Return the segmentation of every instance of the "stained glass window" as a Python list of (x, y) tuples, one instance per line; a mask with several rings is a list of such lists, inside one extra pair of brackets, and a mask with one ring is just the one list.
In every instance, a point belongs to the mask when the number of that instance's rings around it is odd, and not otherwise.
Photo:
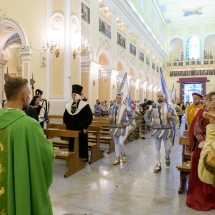
[(193, 36), (189, 38), (186, 43), (186, 59), (189, 60), (196, 60), (201, 59), (202, 55), (201, 57), (201, 49), (202, 49), (201, 45), (201, 41), (198, 36)]
[(140, 7), (143, 12), (144, 10), (144, 0), (140, 0)]

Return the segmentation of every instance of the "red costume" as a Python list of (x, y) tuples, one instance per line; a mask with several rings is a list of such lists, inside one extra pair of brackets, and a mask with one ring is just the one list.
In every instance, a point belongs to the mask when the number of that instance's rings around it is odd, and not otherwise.
[(190, 130), (189, 136), (190, 142), (190, 148), (193, 151), (192, 158), (191, 168), (189, 182), (187, 195), (186, 204), (193, 209), (199, 211), (208, 211), (212, 209), (215, 209), (215, 187), (212, 186), (201, 181), (198, 176), (198, 166), (200, 155), (202, 148), (198, 147), (199, 143), (205, 141), (206, 133), (206, 127), (209, 123), (209, 119), (206, 118), (202, 116), (202, 114), (205, 110), (204, 109), (200, 109), (197, 113), (191, 125)]

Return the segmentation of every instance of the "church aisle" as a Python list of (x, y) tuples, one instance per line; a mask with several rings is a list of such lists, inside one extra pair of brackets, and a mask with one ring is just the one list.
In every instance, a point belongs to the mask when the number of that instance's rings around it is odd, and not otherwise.
[(181, 162), (181, 146), (178, 145), (178, 139), (184, 128), (182, 124), (182, 128), (177, 130), (176, 142), (171, 153), (171, 167), (165, 167), (164, 148), (162, 144), (162, 169), (160, 173), (154, 174), (155, 161), (154, 158), (154, 147), (153, 140), (148, 133), (145, 140), (137, 140), (126, 145), (128, 157), (127, 163), (114, 166), (112, 164), (115, 158), (115, 153), (107, 154), (106, 152), (104, 158), (90, 165), (84, 169), (66, 179), (62, 178), (66, 167), (64, 160), (55, 160), (54, 167), (54, 180), (50, 189), (50, 193), (54, 215), (60, 215), (64, 214), (77, 215), (85, 214), (90, 215), (178, 215), (184, 214), (197, 215), (204, 214), (211, 215), (215, 213), (212, 211), (205, 213), (195, 211), (186, 206), (186, 189), (182, 195), (178, 195), (180, 173), (176, 168), (176, 164)]

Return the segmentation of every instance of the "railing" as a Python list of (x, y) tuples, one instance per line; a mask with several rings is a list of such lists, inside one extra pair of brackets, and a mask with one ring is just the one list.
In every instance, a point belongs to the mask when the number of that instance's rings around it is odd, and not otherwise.
[(197, 65), (210, 65), (215, 64), (215, 60), (211, 59), (207, 59), (203, 60), (192, 60), (180, 61), (176, 61), (169, 63), (165, 63), (164, 66), (166, 67), (170, 67), (179, 66), (177, 67), (184, 66), (188, 66), (192, 65), (190, 66)]

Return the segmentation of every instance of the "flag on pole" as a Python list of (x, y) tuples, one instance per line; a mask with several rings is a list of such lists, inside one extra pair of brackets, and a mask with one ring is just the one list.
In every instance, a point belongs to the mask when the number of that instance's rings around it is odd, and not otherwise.
[[(160, 73), (161, 83), (162, 89), (165, 95), (165, 104), (166, 102), (168, 112), (170, 112), (169, 104), (171, 103), (172, 94), (174, 87), (174, 83), (173, 86), (171, 94), (171, 96), (170, 98), (169, 92), (167, 87), (166, 82), (163, 75), (162, 68), (160, 68)], [(175, 137), (176, 131), (176, 124), (171, 125), (173, 126), (173, 134), (174, 132), (172, 139), (171, 137), (172, 147), (174, 144)]]
[(174, 83), (171, 91), (171, 100), (176, 98), (173, 96), (174, 90)]

